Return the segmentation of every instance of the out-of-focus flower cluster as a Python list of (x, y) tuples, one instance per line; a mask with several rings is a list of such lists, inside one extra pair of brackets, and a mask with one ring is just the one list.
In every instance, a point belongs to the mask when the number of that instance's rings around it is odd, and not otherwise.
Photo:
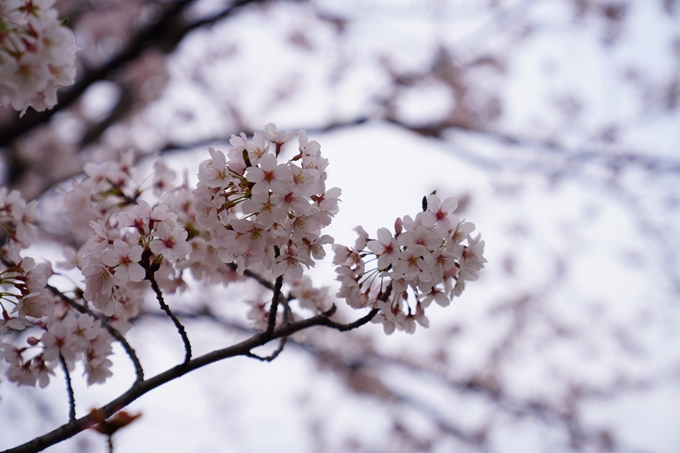
[(37, 263), (30, 257), (21, 258), (20, 252), (35, 240), (36, 202), (26, 203), (17, 191), (7, 192), (6, 188), (0, 188), (0, 227), (8, 239), (1, 252), (0, 273), (0, 335), (4, 335), (10, 331), (21, 331), (33, 325), (42, 332), (39, 338), (31, 336), (26, 339), (27, 346), (18, 347), (0, 340), (0, 357), (10, 364), (7, 373), (9, 380), (24, 385), (46, 387), (53, 369), (62, 361), (70, 371), (74, 369), (76, 361), (83, 360), (89, 383), (102, 382), (112, 373), (109, 369), (111, 361), (106, 357), (112, 353), (110, 336), (93, 317), (71, 311), (67, 305), (57, 299), (47, 288), (47, 280), (53, 273), (49, 263)]
[[(483, 256), (484, 244), (480, 235), (473, 237), (469, 234), (475, 229), (474, 224), (459, 219), (454, 213), (458, 203), (453, 197), (442, 201), (433, 193), (425, 199), (423, 212), (418, 213), (414, 219), (409, 216), (395, 220), (394, 235), (387, 228), (380, 228), (375, 239), (370, 238), (361, 226), (354, 229), (359, 236), (353, 248), (340, 245), (334, 245), (337, 279), (342, 285), (337, 295), (355, 309), (367, 307), (379, 309), (379, 314), (371, 321), (383, 324), (384, 331), (389, 335), (397, 329), (413, 334), (417, 323), (424, 327), (430, 325), (424, 311), (433, 301), (442, 306), (447, 306), (453, 297), (461, 295), (467, 281), (476, 280), (486, 261)], [(367, 270), (367, 262), (374, 263), (375, 267)], [(409, 300), (409, 291), (413, 297)]]
[(1, 0), (0, 5), (0, 105), (10, 105), (23, 114), (30, 106), (39, 111), (55, 107), (57, 100), (56, 92), (58, 87), (73, 85), (75, 77), (75, 53), (77, 49), (73, 33), (57, 19), (57, 11), (52, 8), (54, 0)]

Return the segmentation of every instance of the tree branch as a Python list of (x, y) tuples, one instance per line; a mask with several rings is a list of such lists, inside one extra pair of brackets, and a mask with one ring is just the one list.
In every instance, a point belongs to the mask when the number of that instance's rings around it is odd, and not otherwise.
[(75, 397), (71, 379), (69, 371), (65, 360), (62, 354), (59, 352), (59, 358), (63, 371), (64, 371), (67, 388), (69, 403), (69, 422), (73, 422), (76, 416), (75, 403)]
[[(253, 336), (239, 343), (223, 349), (216, 350), (169, 369), (149, 379), (137, 382), (128, 390), (107, 404), (98, 409), (100, 416), (107, 418), (150, 391), (201, 367), (229, 358), (237, 356), (249, 356), (251, 350), (265, 344), (274, 339), (286, 337), (313, 326), (326, 326), (342, 330), (349, 330), (360, 326), (370, 321), (378, 310), (373, 310), (366, 316), (350, 324), (341, 324), (333, 322), (327, 319), (337, 311), (335, 305), (329, 310), (316, 316), (282, 326), (274, 330), (269, 336), (264, 332)], [(19, 446), (6, 450), (0, 453), (35, 453), (71, 437), (96, 424), (96, 420), (89, 414), (63, 425), (48, 433)]]
[(138, 57), (148, 44), (166, 34), (174, 21), (192, 0), (182, 0), (172, 4), (166, 11), (159, 21), (137, 33), (126, 48), (106, 63), (98, 68), (86, 70), (75, 84), (70, 88), (59, 93), (57, 105), (53, 109), (44, 111), (39, 113), (32, 111), (28, 113), (22, 118), (18, 118), (14, 121), (0, 130), (0, 146), (8, 145), (10, 141), (42, 123), (49, 121), (54, 114), (67, 107), (81, 96), (89, 86), (98, 81), (106, 79), (111, 73), (121, 67), (126, 63)]
[(267, 336), (271, 335), (275, 328), (279, 299), (281, 295), (281, 290), (283, 282), (283, 275), (277, 277), (273, 292), (272, 300), (269, 314), (267, 328), (265, 332)]
[(265, 362), (270, 362), (277, 358), (284, 348), (288, 338), (287, 336), (281, 338), (279, 345), (273, 353), (268, 356), (262, 357), (250, 352), (246, 354), (246, 356), (252, 358)]
[(165, 302), (162, 292), (155, 279), (154, 274), (155, 271), (149, 263), (149, 257), (147, 256), (143, 258), (143, 262), (146, 272), (146, 279), (150, 281), (153, 290), (159, 303), (161, 309), (170, 317), (176, 328), (183, 342), (185, 351), (185, 356), (184, 363), (190, 362), (192, 355), (192, 347), (184, 326), (173, 313), (170, 308)]
[[(334, 122), (321, 127), (311, 128), (297, 128), (304, 129), (310, 134), (324, 133), (339, 129), (359, 126), (373, 120), (386, 122), (419, 135), (427, 137), (431, 137), (444, 141), (448, 131), (456, 131), (475, 134), (492, 139), (499, 144), (522, 149), (533, 149), (539, 152), (546, 152), (562, 158), (569, 162), (579, 162), (596, 164), (604, 166), (634, 166), (652, 171), (671, 173), (680, 173), (680, 160), (661, 156), (649, 156), (640, 151), (619, 152), (615, 154), (607, 154), (591, 148), (572, 148), (555, 143), (551, 143), (538, 139), (469, 126), (469, 125), (446, 122), (434, 123), (415, 126), (391, 117), (376, 117), (360, 116), (344, 122)], [(217, 136), (188, 143), (168, 143), (158, 152), (162, 153), (179, 152), (203, 147), (220, 142), (229, 142), (229, 136)], [(253, 131), (245, 131), (247, 135), (252, 135)], [(476, 162), (484, 159), (477, 157)], [(506, 168), (495, 163), (499, 168)]]
[(333, 328), (340, 331), (347, 331), (352, 330), (364, 325), (369, 322), (378, 314), (379, 310), (377, 308), (371, 310), (368, 314), (361, 318), (351, 323), (347, 324), (338, 323), (326, 318), (321, 324), (328, 327)]
[[(276, 287), (271, 282), (260, 275), (248, 269), (244, 269), (243, 275), (253, 279), (259, 283), (262, 286), (273, 291)], [(236, 272), (238, 268), (237, 264), (233, 263), (227, 263), (227, 266), (231, 269)]]

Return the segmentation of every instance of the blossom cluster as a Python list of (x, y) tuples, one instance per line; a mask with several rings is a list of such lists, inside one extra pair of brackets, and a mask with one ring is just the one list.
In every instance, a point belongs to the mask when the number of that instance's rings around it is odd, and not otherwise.
[[(190, 193), (186, 188), (173, 188), (171, 183), (176, 175), (160, 160), (156, 163), (150, 189), (157, 195), (166, 195), (163, 202), (151, 207), (148, 202), (140, 198), (142, 191), (136, 183), (132, 173), (132, 155), (127, 153), (117, 162), (85, 165), (86, 178), (73, 182), (71, 189), (64, 196), (64, 217), (69, 220), (74, 241), (82, 244), (78, 250), (65, 249), (66, 260), (56, 264), (64, 270), (78, 268), (83, 278), (83, 287), (77, 288), (70, 304), (55, 295), (47, 281), (53, 273), (49, 263), (36, 264), (31, 257), (22, 258), (20, 252), (35, 240), (35, 202), (26, 204), (15, 190), (10, 193), (0, 188), (0, 223), (8, 235), (8, 242), (1, 252), (4, 271), (0, 272), (2, 286), (0, 334), (32, 328), (43, 330), (40, 336), (29, 336), (24, 347), (16, 346), (0, 339), (0, 357), (10, 364), (7, 375), (10, 380), (23, 385), (46, 385), (54, 368), (61, 362), (70, 370), (81, 360), (89, 384), (103, 382), (112, 374), (110, 370), (113, 337), (108, 331), (111, 327), (123, 336), (131, 327), (129, 320), (137, 315), (150, 285), (146, 274), (151, 271), (155, 283), (170, 293), (182, 286), (181, 269), (174, 266), (179, 261), (188, 266), (191, 262), (186, 256), (193, 252), (187, 240), (190, 221), (186, 207), (191, 204)], [(99, 318), (73, 308), (71, 304), (90, 305), (95, 309), (88, 311)], [(196, 257), (205, 266), (211, 266), (211, 261)]]
[[(197, 224), (210, 232), (211, 244), (218, 252), (219, 258), (226, 263), (235, 263), (240, 274), (247, 268), (274, 278), (282, 275), (287, 282), (302, 279), (303, 267), (309, 268), (325, 256), (324, 245), (334, 242), (331, 236), (321, 234), (321, 229), (331, 223), (331, 219), (338, 211), (340, 188), (325, 189), (327, 160), (321, 156), (319, 142), (309, 140), (305, 132), (300, 132), (298, 154), (286, 161), (280, 161), (280, 151), (283, 144), (293, 136), (293, 132), (280, 132), (270, 123), (263, 133), (256, 132), (251, 143), (244, 134), (231, 138), (232, 148), (227, 152), (228, 158), (220, 151), (209, 148), (211, 158), (199, 164), (199, 184), (194, 191)], [(272, 143), (276, 149), (269, 150)]]
[(0, 336), (12, 331), (22, 331), (34, 325), (42, 332), (40, 337), (31, 336), (26, 339), (26, 346), (20, 347), (0, 341), (0, 355), (9, 365), (7, 372), (8, 379), (18, 384), (45, 387), (54, 368), (62, 361), (69, 370), (74, 370), (76, 361), (83, 360), (88, 383), (103, 382), (110, 374), (111, 361), (107, 357), (112, 353), (110, 336), (97, 320), (86, 314), (74, 313), (48, 290), (47, 282), (52, 273), (51, 265), (45, 262), (36, 264), (33, 258), (23, 257), (19, 254), (35, 240), (36, 202), (26, 203), (17, 191), (8, 192), (4, 187), (0, 189), (0, 227), (8, 237), (0, 253), (0, 309), (2, 316), (0, 323)]
[[(79, 250), (69, 250), (62, 268), (78, 268), (84, 277), (83, 297), (109, 319), (112, 326), (125, 334), (144, 301), (144, 291), (152, 280), (165, 294), (185, 289), (185, 270), (197, 280), (206, 280), (211, 283), (228, 283), (240, 278), (247, 269), (271, 280), (281, 275), (290, 285), (293, 296), (299, 299), (301, 307), (320, 311), (327, 310), (332, 305), (326, 291), (312, 288), (310, 279), (302, 280), (303, 268), (314, 266), (314, 260), (325, 257), (324, 245), (334, 240), (320, 232), (338, 211), (339, 188), (325, 188), (327, 160), (321, 156), (318, 142), (309, 140), (305, 132), (300, 132), (297, 153), (287, 161), (279, 162), (283, 145), (294, 136), (294, 132), (282, 132), (270, 123), (262, 133), (256, 132), (251, 142), (244, 134), (231, 137), (232, 148), (226, 154), (209, 146), (210, 158), (199, 165), (197, 188), (190, 190), (186, 181), (180, 186), (173, 185), (176, 175), (159, 156), (155, 161), (153, 178), (147, 186), (139, 185), (133, 174), (132, 156), (126, 153), (120, 161), (86, 165), (84, 170), (87, 177), (73, 184), (65, 197), (66, 216), (70, 221), (71, 230), (83, 242)], [(157, 198), (155, 202), (143, 198), (149, 191)]]
[[(191, 266), (192, 261), (185, 258), (193, 251), (187, 239), (192, 225), (192, 213), (187, 207), (191, 204), (190, 193), (186, 187), (173, 188), (172, 182), (176, 176), (159, 158), (150, 187), (156, 195), (165, 195), (163, 201), (152, 206), (141, 196), (144, 191), (139, 187), (133, 174), (133, 155), (126, 152), (119, 162), (106, 162), (99, 164), (86, 164), (84, 170), (87, 177), (73, 185), (65, 197), (65, 206), (73, 231), (83, 243), (79, 249), (67, 251), (67, 261), (59, 264), (65, 269), (78, 268), (84, 277), (83, 298), (109, 318), (110, 324), (124, 334), (131, 326), (128, 320), (136, 316), (144, 301), (144, 291), (149, 288), (147, 273), (153, 274), (153, 278), (164, 291), (173, 292), (183, 287), (184, 283), (180, 276), (182, 266)], [(203, 265), (210, 265), (208, 260), (197, 257), (195, 261), (201, 261)]]
[(75, 76), (75, 38), (72, 32), (58, 20), (57, 13), (52, 7), (55, 0), (2, 0), (0, 4), (0, 105), (10, 105), (23, 114), (30, 106), (39, 111), (54, 107), (57, 101), (56, 92), (58, 87), (73, 85)]
[[(424, 200), (424, 211), (417, 214), (414, 220), (409, 215), (395, 220), (394, 235), (386, 228), (379, 228), (376, 238), (372, 239), (360, 225), (355, 230), (359, 236), (353, 248), (334, 244), (337, 279), (342, 286), (336, 296), (344, 299), (354, 309), (369, 307), (380, 310), (372, 321), (383, 325), (385, 333), (390, 334), (397, 329), (413, 334), (417, 323), (428, 328), (429, 322), (424, 310), (434, 301), (441, 306), (447, 306), (453, 297), (461, 295), (467, 281), (476, 280), (486, 261), (483, 256), (484, 244), (480, 235), (473, 237), (469, 234), (475, 229), (474, 224), (460, 219), (453, 213), (458, 205), (454, 197), (442, 201), (433, 193)], [(366, 270), (369, 262), (375, 264), (374, 268)], [(413, 294), (412, 304), (409, 303), (409, 291)]]

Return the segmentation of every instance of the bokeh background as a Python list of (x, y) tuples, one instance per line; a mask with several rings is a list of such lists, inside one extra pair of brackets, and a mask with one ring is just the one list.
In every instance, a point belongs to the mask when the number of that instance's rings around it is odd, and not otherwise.
[[(150, 173), (152, 157), (159, 153), (190, 182), (196, 181), (197, 163), (207, 158), (206, 144), (227, 150), (231, 134), (260, 130), (271, 121), (281, 129), (306, 129), (330, 160), (329, 185), (343, 188), (341, 211), (329, 232), (338, 243), (353, 244), (355, 225), (372, 233), (403, 215), (419, 212), (421, 198), (431, 192), (459, 198), (459, 215), (475, 223), (486, 242), (487, 269), (447, 308), (433, 308), (429, 328), (385, 337), (376, 324), (345, 335), (318, 328), (296, 340), (272, 364), (239, 358), (212, 365), (154, 391), (129, 406), (144, 416), (116, 436), (116, 452), (223, 452), (678, 452), (680, 445), (680, 2), (673, 0), (392, 0), (228, 1), (58, 0), (56, 6), (77, 35), (79, 68), (76, 86), (63, 90), (55, 110), (24, 115), (0, 107), (1, 182), (40, 200), (42, 244), (31, 251), (53, 261), (61, 258), (60, 246), (69, 240), (67, 224), (59, 214), (60, 190), (81, 173), (84, 162), (112, 159), (133, 149), (141, 180)], [(188, 280), (189, 290), (169, 298), (199, 353), (226, 346), (252, 333), (245, 317), (247, 301), (265, 296), (253, 282), (215, 288)], [(16, 387), (3, 378), (0, 387), (0, 450), (18, 445), (67, 421), (68, 406), (63, 380), (56, 378), (45, 391)], [(160, 315), (151, 302), (128, 335), (150, 376), (181, 361), (184, 351), (171, 323)], [(108, 384), (89, 388), (75, 378), (78, 416), (108, 401), (132, 384), (134, 372), (120, 350), (114, 359), (116, 375)], [(89, 431), (47, 450), (51, 452), (104, 452), (105, 439)], [(318, 287), (335, 285), (332, 265), (323, 263), (309, 273)], [(347, 320), (358, 315), (340, 310)]]

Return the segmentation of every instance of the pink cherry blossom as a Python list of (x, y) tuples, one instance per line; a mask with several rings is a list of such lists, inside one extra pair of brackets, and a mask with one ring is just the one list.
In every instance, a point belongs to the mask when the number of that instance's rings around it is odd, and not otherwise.
[(107, 248), (102, 254), (101, 260), (105, 265), (115, 268), (114, 273), (114, 280), (117, 285), (124, 285), (127, 281), (138, 282), (144, 279), (146, 274), (139, 262), (141, 259), (143, 249), (139, 244), (131, 247), (124, 241), (120, 239), (116, 239), (113, 244), (113, 248)]
[(387, 228), (380, 228), (377, 232), (378, 239), (376, 240), (369, 241), (366, 245), (372, 252), (379, 256), (378, 263), (378, 269), (386, 269), (395, 264), (399, 260), (400, 245), (393, 237)]
[(268, 193), (270, 190), (274, 192), (283, 192), (287, 190), (285, 187), (293, 182), (293, 174), (289, 166), (285, 164), (277, 164), (277, 158), (271, 154), (266, 154), (259, 160), (259, 166), (252, 166), (247, 169), (245, 176), (249, 182), (255, 183), (252, 189), (253, 194)]
[(270, 123), (265, 126), (263, 134), (265, 138), (274, 143), (278, 145), (281, 145), (292, 138), (296, 133), (292, 131), (278, 131), (277, 127), (272, 123)]
[(155, 239), (150, 243), (150, 248), (152, 252), (158, 255), (162, 255), (169, 260), (176, 260), (187, 255), (191, 251), (191, 247), (186, 240), (188, 233), (186, 230), (178, 226), (172, 226), (167, 222), (161, 222), (154, 233)]

